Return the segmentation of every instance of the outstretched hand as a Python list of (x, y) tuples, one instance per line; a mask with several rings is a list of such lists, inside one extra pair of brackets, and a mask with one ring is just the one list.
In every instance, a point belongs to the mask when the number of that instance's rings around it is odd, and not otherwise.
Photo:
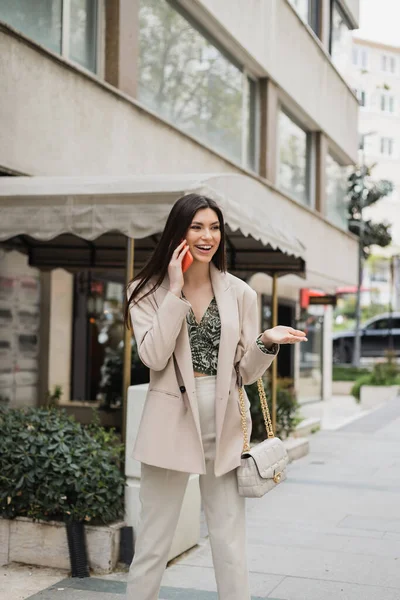
[(276, 344), (294, 344), (300, 342), (308, 341), (305, 332), (290, 327), (278, 325), (278, 326), (272, 328), (264, 331), (261, 338), (263, 342), (267, 347)]

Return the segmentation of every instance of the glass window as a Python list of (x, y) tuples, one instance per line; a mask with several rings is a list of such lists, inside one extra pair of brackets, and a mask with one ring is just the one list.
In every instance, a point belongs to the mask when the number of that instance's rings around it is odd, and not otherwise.
[[(352, 45), (352, 35), (351, 28), (337, 1), (334, 0), (332, 7), (331, 32), (330, 37), (330, 51), (333, 63), (341, 71), (346, 71), (349, 56), (350, 56)], [(363, 56), (361, 52), (361, 56), (356, 58), (363, 60)], [(354, 60), (354, 53), (353, 55), (353, 62)]]
[(96, 71), (97, 22), (97, 0), (71, 0), (70, 17), (70, 26), (69, 55), (70, 59), (78, 63), (92, 71)]
[(381, 67), (382, 71), (386, 72), (395, 73), (396, 69), (396, 61), (395, 57), (392, 56), (382, 55), (381, 60)]
[(392, 156), (394, 153), (394, 142), (393, 138), (383, 137), (381, 139), (380, 150), (382, 155)]
[(361, 55), (361, 65), (363, 69), (366, 69), (368, 66), (368, 51), (365, 49), (363, 49)]
[(296, 10), (299, 15), (313, 30), (317, 36), (320, 36), (319, 13), (319, 0), (289, 0)]
[(330, 221), (339, 227), (346, 230), (348, 229), (347, 210), (347, 198), (348, 178), (347, 167), (342, 166), (330, 153), (327, 154), (326, 175), (326, 216)]
[(372, 323), (365, 328), (368, 330), (383, 330), (388, 329), (389, 325), (388, 319), (386, 317), (385, 319), (381, 319), (376, 321)]
[(366, 92), (363, 90), (354, 89), (354, 91), (358, 99), (360, 106), (365, 107), (366, 105)]
[(0, 3), (0, 19), (47, 48), (57, 53), (61, 53), (62, 13), (62, 0), (27, 0), (2, 0)]
[[(124, 325), (123, 321), (125, 286), (123, 282), (123, 273), (117, 269), (109, 272), (98, 272), (82, 271), (75, 274), (74, 289), (74, 301), (72, 389), (72, 400), (98, 401), (102, 407), (119, 408), (122, 402), (122, 394), (124, 343)], [(136, 343), (132, 338), (132, 352), (131, 381), (136, 384), (149, 382), (149, 370), (140, 360), (137, 352)]]
[[(57, 53), (65, 56), (92, 71), (96, 71), (98, 11), (98, 0), (5, 0), (0, 2), (0, 18), (38, 43)], [(69, 20), (64, 17), (69, 14)]]
[(394, 96), (386, 94), (381, 94), (381, 111), (391, 113), (393, 113), (395, 109), (395, 101)]
[(310, 144), (310, 135), (292, 120), (286, 113), (281, 110), (279, 117), (279, 184), (280, 188), (303, 204), (310, 204), (309, 191), (309, 168), (310, 154), (309, 150)]
[(254, 130), (248, 131), (248, 127), (254, 128), (254, 101), (255, 87), (244, 74), (242, 69), (234, 63), (218, 48), (205, 37), (181, 14), (165, 0), (140, 0), (140, 60), (138, 96), (140, 101), (161, 116), (186, 132), (241, 163), (254, 168), (254, 150), (249, 157), (248, 146), (249, 140), (254, 141)]

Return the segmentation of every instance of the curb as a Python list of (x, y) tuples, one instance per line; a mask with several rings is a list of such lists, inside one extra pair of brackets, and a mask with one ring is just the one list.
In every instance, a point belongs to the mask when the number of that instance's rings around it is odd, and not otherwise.
[(309, 453), (309, 440), (306, 438), (289, 438), (283, 441), (283, 442), (289, 457), (289, 462), (299, 459), (305, 456)]

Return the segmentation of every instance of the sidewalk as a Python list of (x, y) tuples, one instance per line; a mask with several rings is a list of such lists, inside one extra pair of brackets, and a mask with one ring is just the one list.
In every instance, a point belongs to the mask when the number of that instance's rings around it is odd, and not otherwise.
[[(378, 409), (335, 430), (325, 430), (310, 437), (310, 454), (289, 466), (287, 482), (261, 499), (248, 501), (248, 537), (252, 595), (256, 599), (298, 600), (400, 600), (400, 398), (395, 398)], [(12, 566), (0, 573), (0, 597), (9, 600), (76, 600), (116, 600), (124, 595), (126, 572), (81, 580), (65, 578), (65, 574), (58, 573), (59, 581), (49, 581), (47, 590), (32, 595), (15, 595), (11, 592)], [(160, 600), (217, 600), (209, 543), (203, 538), (201, 545), (166, 570)], [(19, 567), (18, 579), (29, 580), (28, 567)], [(4, 583), (9, 578), (8, 591)]]

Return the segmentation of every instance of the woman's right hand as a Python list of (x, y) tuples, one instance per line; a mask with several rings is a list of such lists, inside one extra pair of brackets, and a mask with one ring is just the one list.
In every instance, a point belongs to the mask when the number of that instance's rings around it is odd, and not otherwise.
[(168, 268), (168, 273), (170, 284), (170, 292), (179, 297), (181, 296), (182, 288), (183, 290), (184, 280), (182, 268), (182, 262), (183, 258), (186, 254), (189, 249), (189, 247), (184, 239), (179, 246), (175, 250), (172, 255)]

